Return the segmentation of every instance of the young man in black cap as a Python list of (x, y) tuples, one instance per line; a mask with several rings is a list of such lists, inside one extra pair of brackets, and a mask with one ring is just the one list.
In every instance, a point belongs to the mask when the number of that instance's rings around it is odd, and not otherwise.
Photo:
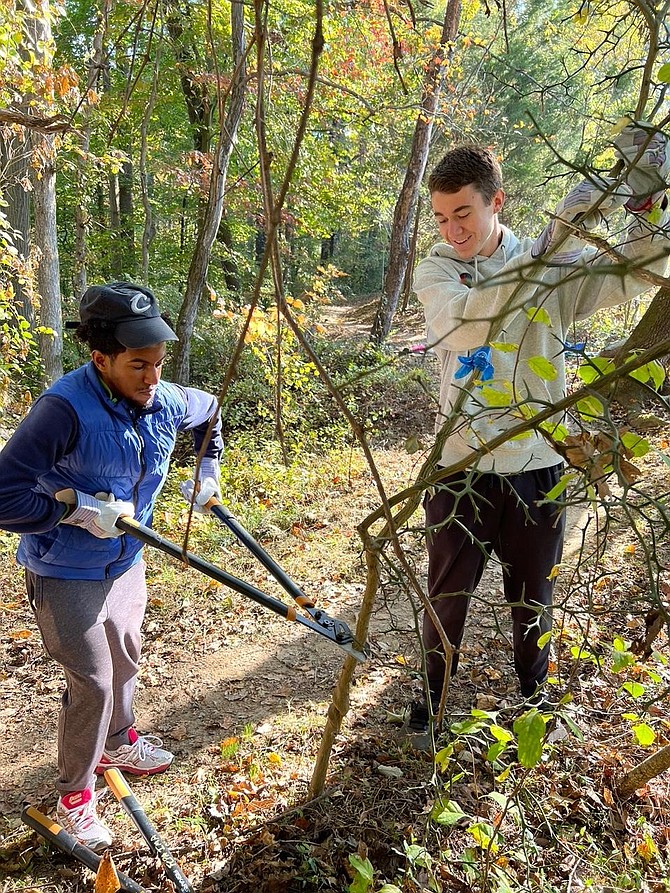
[[(143, 525), (150, 525), (155, 501), (166, 478), (178, 431), (191, 430), (196, 454), (205, 448), (199, 470), (199, 504), (218, 493), (218, 465), (222, 444), (217, 399), (210, 394), (160, 381), (168, 341), (179, 340), (161, 314), (152, 291), (128, 282), (89, 287), (81, 302), (77, 337), (89, 346), (92, 361), (62, 377), (41, 395), (0, 454), (0, 528), (22, 534), (16, 560), (25, 567), (27, 591), (48, 654), (63, 666), (66, 682), (59, 719), (57, 820), (81, 843), (100, 851), (113, 842), (109, 831), (96, 815), (94, 788), (95, 775), (112, 766), (133, 774), (152, 774), (166, 770), (174, 758), (157, 737), (138, 735), (132, 706), (141, 648), (141, 627), (146, 604), (146, 582), (141, 543), (114, 527), (119, 515), (133, 516)], [(189, 481), (185, 493), (192, 493), (195, 483)]]

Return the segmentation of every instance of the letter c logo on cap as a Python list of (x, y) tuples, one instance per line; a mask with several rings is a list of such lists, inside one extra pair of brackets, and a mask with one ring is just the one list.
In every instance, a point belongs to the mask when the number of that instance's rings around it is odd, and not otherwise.
[(146, 313), (151, 308), (151, 301), (148, 296), (140, 292), (135, 292), (130, 301), (130, 307), (133, 313), (138, 314)]

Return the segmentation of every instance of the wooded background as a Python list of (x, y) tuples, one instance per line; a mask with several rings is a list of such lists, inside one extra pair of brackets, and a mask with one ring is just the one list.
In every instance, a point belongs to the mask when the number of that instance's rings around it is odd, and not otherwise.
[[(479, 141), (494, 147), (502, 160), (509, 199), (503, 217), (522, 235), (535, 234), (579, 170), (609, 171), (614, 162), (610, 141), (617, 121), (627, 113), (663, 126), (667, 120), (668, 54), (667, 1), (580, 3), (575, 0), (423, 3), (355, 2), (146, 2), (5, 0), (0, 9), (0, 234), (4, 333), (0, 366), (4, 381), (32, 385), (52, 380), (78, 360), (62, 337), (63, 319), (76, 318), (77, 302), (88, 283), (124, 279), (148, 283), (175, 318), (180, 341), (173, 359), (172, 379), (190, 381), (190, 357), (197, 326), (218, 315), (222, 330), (248, 305), (265, 310), (285, 299), (298, 302), (298, 313), (335, 293), (339, 299), (377, 293), (380, 301), (370, 338), (382, 343), (390, 332), (397, 307), (409, 301), (412, 264), (436, 238), (421, 185), (425, 167), (456, 141)], [(30, 343), (31, 335), (39, 341), (39, 358)]]

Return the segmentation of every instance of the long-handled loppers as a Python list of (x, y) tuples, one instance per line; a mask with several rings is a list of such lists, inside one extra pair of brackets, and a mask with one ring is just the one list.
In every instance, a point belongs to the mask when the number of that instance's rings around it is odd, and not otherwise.
[[(297, 604), (304, 609), (321, 629), (330, 631), (335, 642), (341, 646), (346, 643), (352, 646), (352, 655), (359, 661), (366, 659), (362, 649), (357, 645), (347, 623), (330, 617), (325, 611), (316, 607), (314, 603), (250, 534), (227, 508), (213, 496), (205, 506), (230, 529), (239, 541), (253, 554)], [(353, 655), (353, 648), (359, 653)]]
[[(213, 564), (183, 549), (134, 519), (126, 516), (120, 516), (114, 526), (145, 543), (191, 566), (213, 579), (225, 585), (286, 619), (299, 623), (331, 642), (357, 661), (364, 662), (366, 658), (363, 648), (356, 640), (345, 622), (332, 618), (324, 611), (315, 608), (312, 601), (300, 591), (285, 573), (224, 507), (216, 499), (217, 516), (229, 524), (239, 538), (254, 554), (293, 597), (298, 605), (306, 610), (310, 617), (305, 617), (297, 613), (294, 607), (264, 593), (248, 583), (224, 571)], [(72, 503), (77, 500), (73, 489), (65, 489), (56, 494), (61, 502)]]
[(104, 772), (105, 780), (126, 813), (140, 832), (147, 843), (153, 855), (157, 857), (163, 865), (166, 873), (178, 893), (193, 893), (193, 886), (185, 876), (173, 855), (149, 819), (120, 771), (115, 768), (111, 768)]
[[(117, 520), (116, 525), (119, 529), (179, 560), (184, 561), (190, 566), (288, 620), (294, 621), (306, 627), (331, 642), (357, 661), (362, 662), (366, 660), (366, 656), (362, 648), (356, 641), (347, 624), (342, 621), (332, 618), (324, 611), (314, 608), (313, 603), (293, 584), (298, 596), (291, 592), (297, 603), (309, 613), (309, 618), (297, 613), (295, 608), (265, 593), (248, 583), (224, 571), (213, 564), (183, 549), (134, 519), (122, 516)], [(266, 555), (285, 579), (289, 579), (279, 567)], [(272, 571), (280, 583), (283, 581)], [(255, 544), (258, 550), (263, 551), (259, 545)]]
[[(56, 822), (46, 816), (33, 806), (27, 803), (21, 814), (23, 822), (38, 833), (46, 840), (64, 853), (71, 856), (94, 872), (98, 871), (102, 857), (89, 848), (81, 844)], [(143, 888), (130, 878), (118, 871), (118, 876), (122, 891), (126, 893), (144, 893)]]

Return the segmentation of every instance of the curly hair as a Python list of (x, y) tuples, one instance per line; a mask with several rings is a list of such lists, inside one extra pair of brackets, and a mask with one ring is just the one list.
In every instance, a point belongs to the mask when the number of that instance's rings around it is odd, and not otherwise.
[[(112, 321), (96, 319), (92, 319), (84, 323), (79, 323), (74, 332), (76, 338), (88, 346), (89, 350), (99, 352), (113, 358), (128, 349), (118, 341), (114, 335), (116, 323)], [(161, 313), (161, 318), (173, 329), (173, 324), (168, 313)]]
[(471, 185), (479, 191), (487, 205), (492, 202), (495, 194), (502, 186), (502, 170), (493, 152), (484, 146), (473, 144), (465, 144), (448, 151), (434, 168), (429, 177), (428, 186), (430, 192), (454, 193), (466, 186)]

